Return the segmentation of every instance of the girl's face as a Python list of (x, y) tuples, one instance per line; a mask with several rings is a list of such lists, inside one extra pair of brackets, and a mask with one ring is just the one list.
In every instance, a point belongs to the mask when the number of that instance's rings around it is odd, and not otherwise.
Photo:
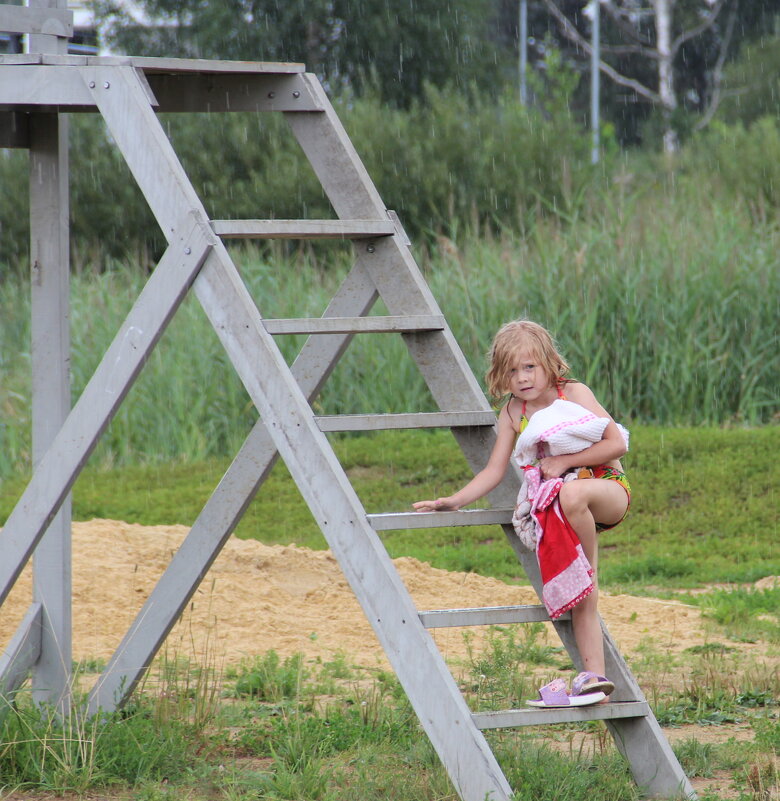
[(522, 401), (528, 402), (537, 400), (552, 387), (549, 376), (542, 366), (538, 364), (531, 354), (524, 349), (519, 352), (510, 366), (507, 383), (509, 392)]

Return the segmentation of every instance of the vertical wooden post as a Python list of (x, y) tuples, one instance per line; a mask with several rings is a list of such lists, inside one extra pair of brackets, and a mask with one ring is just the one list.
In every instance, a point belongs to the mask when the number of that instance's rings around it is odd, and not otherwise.
[[(51, 113), (36, 113), (30, 119), (30, 184), (32, 331), (32, 426), (33, 460), (36, 464), (51, 444), (70, 410), (69, 257), (68, 121), (66, 116)], [(68, 497), (41, 540), (34, 554), (33, 597), (42, 608), (40, 657), (33, 670), (33, 695), (37, 702), (53, 705), (63, 713), (68, 709), (70, 699), (72, 650), (71, 543), (71, 503)], [(53, 36), (29, 34), (29, 52), (67, 53), (67, 40)], [(66, 0), (30, 0), (30, 7), (68, 8)]]

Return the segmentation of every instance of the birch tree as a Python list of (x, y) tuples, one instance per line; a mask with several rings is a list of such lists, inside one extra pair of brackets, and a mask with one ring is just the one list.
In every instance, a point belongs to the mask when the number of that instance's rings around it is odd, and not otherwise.
[[(660, 110), (663, 120), (663, 148), (666, 153), (675, 153), (679, 147), (679, 136), (675, 119), (680, 100), (676, 76), (685, 65), (678, 64), (680, 53), (686, 43), (711, 31), (718, 25), (716, 41), (716, 55), (707, 73), (707, 85), (700, 103), (702, 124), (709, 120), (720, 98), (719, 90), (723, 67), (734, 31), (739, 0), (623, 0), (590, 0), (599, 3), (602, 13), (611, 24), (611, 39), (601, 43), (600, 71), (615, 83), (628, 89), (640, 100), (651, 103)], [(545, 6), (557, 22), (564, 37), (574, 44), (577, 49), (590, 56), (592, 50), (587, 30), (583, 30), (585, 15), (565, 13), (559, 0), (543, 0)], [(638, 63), (636, 59), (653, 65), (654, 83), (633, 75), (621, 64)]]

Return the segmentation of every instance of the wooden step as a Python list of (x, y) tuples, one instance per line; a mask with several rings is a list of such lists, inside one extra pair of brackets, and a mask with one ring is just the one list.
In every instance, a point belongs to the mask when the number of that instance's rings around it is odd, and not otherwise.
[(400, 315), (396, 316), (323, 317), (311, 318), (292, 318), (264, 319), (263, 324), (268, 332), (275, 335), (292, 334), (341, 334), (364, 333), (415, 333), (445, 330), (445, 319), (439, 315)]
[[(539, 604), (527, 605), (422, 611), (418, 613), (421, 621), (426, 628), (460, 627), (486, 625), (502, 625), (518, 623), (545, 622), (551, 620), (545, 606)], [(562, 620), (570, 619), (570, 613), (566, 613), (557, 619)]]
[(495, 423), (495, 415), (491, 412), (454, 412), (346, 415), (322, 416), (315, 418), (320, 429), (324, 432), (389, 430), (429, 428), (492, 427)]
[(599, 704), (582, 707), (541, 709), (537, 708), (513, 709), (492, 712), (474, 713), (472, 718), (476, 726), (481, 730), (565, 723), (574, 723), (595, 720), (612, 720), (626, 718), (646, 717), (651, 713), (647, 701), (630, 701)]
[(481, 525), (510, 525), (513, 509), (483, 509), (449, 512), (418, 512), (379, 514), (371, 514), (367, 516), (370, 523), (376, 531), (389, 530), (468, 526)]
[(263, 220), (212, 220), (211, 225), (217, 235), (224, 238), (263, 239), (340, 239), (349, 240), (391, 236), (396, 232), (395, 225), (391, 219), (377, 220), (303, 220), (279, 219)]

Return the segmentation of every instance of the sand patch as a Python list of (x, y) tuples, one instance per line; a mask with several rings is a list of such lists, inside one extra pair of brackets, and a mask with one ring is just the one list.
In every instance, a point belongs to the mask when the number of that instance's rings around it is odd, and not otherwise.
[[(168, 640), (169, 652), (199, 658), (205, 649), (221, 662), (232, 663), (274, 649), (283, 657), (297, 652), (327, 661), (340, 652), (364, 666), (386, 666), (385, 655), (331, 552), (288, 546), (268, 546), (258, 542), (231, 538), (206, 576)], [(109, 659), (189, 530), (183, 526), (143, 526), (107, 520), (73, 523), (73, 659)], [(678, 602), (602, 593), (600, 605), (605, 622), (622, 652), (630, 655), (647, 638), (675, 653), (707, 641), (698, 608)], [(398, 571), (419, 609), (435, 609), (538, 603), (534, 590), (474, 574), (443, 571), (409, 557), (395, 560)], [(4, 605), (0, 617), (0, 641), (5, 646), (28, 607), (31, 599), (31, 575), (29, 565)], [(463, 660), (468, 656), (462, 629), (439, 629), (433, 633), (438, 646), (447, 659)], [(479, 647), (486, 633), (484, 628), (472, 629), (474, 647)]]

